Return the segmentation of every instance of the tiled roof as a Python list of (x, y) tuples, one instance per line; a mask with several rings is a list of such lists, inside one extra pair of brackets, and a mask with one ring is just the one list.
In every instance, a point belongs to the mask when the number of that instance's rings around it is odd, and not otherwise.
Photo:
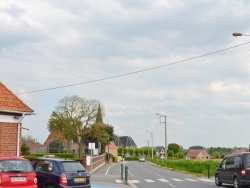
[(209, 155), (206, 150), (202, 149), (204, 150), (189, 150), (188, 155), (187, 153), (187, 157), (193, 158), (191, 157), (197, 157), (201, 152), (204, 157), (209, 156)]
[(35, 111), (33, 110), (28, 106), (20, 99), (14, 94), (1, 82), (0, 83), (0, 112), (1, 110), (6, 111), (10, 111), (25, 112), (29, 112), (31, 113)]
[(133, 147), (137, 147), (137, 146), (132, 138), (128, 136), (120, 136), (122, 137), (116, 136), (115, 141), (114, 141), (117, 147), (118, 146), (126, 147), (130, 148)]

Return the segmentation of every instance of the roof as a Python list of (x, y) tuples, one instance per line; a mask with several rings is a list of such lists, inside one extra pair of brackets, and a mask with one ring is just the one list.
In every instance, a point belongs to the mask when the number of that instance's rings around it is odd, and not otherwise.
[(202, 156), (209, 156), (209, 155), (205, 149), (201, 149), (203, 150), (189, 150), (188, 155), (187, 153), (187, 157), (191, 158), (196, 157), (201, 153), (204, 155)]
[(118, 147), (116, 145), (114, 141), (110, 141), (108, 146), (107, 144), (105, 148), (108, 149), (109, 146), (109, 149), (118, 149)]
[(137, 146), (132, 138), (128, 136), (120, 136), (122, 137), (116, 136), (116, 137), (114, 141), (116, 146), (121, 147), (119, 146), (124, 147), (137, 147)]
[(0, 111), (10, 111), (25, 112), (29, 112), (31, 113), (35, 111), (33, 110), (28, 106), (20, 99), (14, 94), (1, 82), (0, 83)]
[(235, 151), (234, 149), (232, 153), (242, 153), (248, 151), (245, 149), (235, 149)]
[(0, 160), (23, 160), (27, 161), (28, 160), (22, 157), (13, 156), (5, 155), (0, 155)]
[(58, 140), (61, 140), (63, 138), (62, 134), (55, 132), (51, 131), (49, 135), (44, 143), (46, 145), (47, 145), (51, 142)]

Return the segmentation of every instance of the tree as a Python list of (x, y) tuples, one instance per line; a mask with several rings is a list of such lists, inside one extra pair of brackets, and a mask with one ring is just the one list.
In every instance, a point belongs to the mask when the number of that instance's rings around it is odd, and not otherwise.
[(23, 144), (25, 141), (25, 144), (29, 145), (30, 144), (39, 144), (39, 142), (37, 142), (36, 138), (34, 138), (30, 135), (27, 135), (25, 136), (22, 137)]
[(110, 126), (107, 122), (107, 124), (104, 124), (105, 129), (109, 137), (110, 142), (111, 141), (114, 141), (115, 137), (114, 130), (114, 128), (111, 124)]
[(175, 154), (179, 152), (180, 152), (180, 146), (179, 145), (175, 143), (172, 143), (168, 145), (168, 150), (172, 150), (174, 153)]
[(82, 156), (83, 144), (86, 140), (86, 136), (85, 131), (89, 126), (94, 124), (96, 119), (98, 107), (100, 104), (99, 100), (91, 99), (87, 100), (87, 99), (79, 97), (75, 95), (73, 96), (67, 96), (60, 100), (58, 105), (54, 111), (53, 111), (48, 124), (49, 131), (53, 131), (61, 134), (64, 139), (64, 143), (65, 145), (65, 140), (69, 142), (75, 140), (79, 147), (79, 157)]

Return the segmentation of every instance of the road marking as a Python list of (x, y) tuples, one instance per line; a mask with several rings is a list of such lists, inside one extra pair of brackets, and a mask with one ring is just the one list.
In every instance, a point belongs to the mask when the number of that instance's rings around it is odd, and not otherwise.
[(145, 181), (151, 183), (152, 182), (156, 182), (150, 179), (145, 179)]
[(116, 180), (116, 184), (117, 183), (121, 184), (123, 182), (120, 180)]
[(129, 180), (133, 183), (141, 183), (137, 180)]
[(106, 176), (108, 173), (109, 169), (115, 165), (114, 163), (113, 165), (108, 168), (105, 174)]
[(178, 182), (182, 182), (183, 180), (178, 179), (174, 178), (170, 178), (173, 180)]
[(212, 179), (198, 179), (201, 181), (210, 182), (214, 182), (214, 180)]
[(198, 180), (190, 179), (186, 179), (184, 180), (195, 182), (193, 181), (197, 181)]
[(164, 182), (169, 182), (169, 180), (163, 179), (158, 179), (159, 181)]

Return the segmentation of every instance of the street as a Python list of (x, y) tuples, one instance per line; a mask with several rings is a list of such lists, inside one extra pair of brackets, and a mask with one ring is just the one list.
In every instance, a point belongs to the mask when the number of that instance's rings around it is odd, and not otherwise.
[[(124, 180), (121, 179), (121, 174), (120, 170), (121, 164), (119, 163), (108, 164), (98, 170), (92, 174), (92, 188), (111, 187), (122, 187), (147, 188), (153, 188), (151, 187), (158, 188), (166, 187), (173, 188), (216, 188), (213, 177), (209, 179), (206, 177), (200, 177), (193, 175), (176, 172), (170, 170), (157, 167), (152, 165), (145, 162), (130, 161), (124, 163), (124, 167), (126, 164), (128, 167), (128, 185), (125, 184)], [(228, 185), (223, 185), (222, 188), (232, 187), (234, 186)]]

